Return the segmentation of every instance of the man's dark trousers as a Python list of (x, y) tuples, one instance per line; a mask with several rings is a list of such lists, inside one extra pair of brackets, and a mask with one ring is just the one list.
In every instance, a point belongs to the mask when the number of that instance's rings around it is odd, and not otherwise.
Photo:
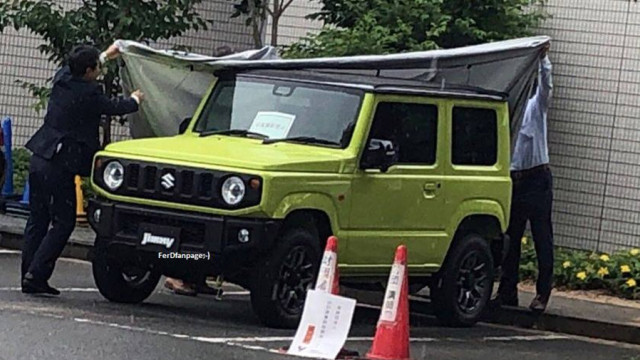
[[(25, 229), (25, 242), (22, 254), (22, 279), (29, 271), (36, 281), (48, 281), (53, 272), (56, 261), (61, 254), (76, 224), (76, 212), (75, 175), (71, 173), (61, 164), (57, 164), (55, 156), (52, 160), (46, 160), (34, 154), (31, 159), (29, 176), (30, 194), (30, 216)], [(50, 223), (52, 226), (49, 230)]]
[(518, 275), (521, 251), (521, 241), (528, 221), (530, 222), (533, 239), (537, 256), (539, 273), (536, 285), (537, 294), (546, 299), (550, 296), (553, 284), (553, 265), (554, 261), (553, 248), (553, 231), (551, 218), (553, 197), (552, 187), (553, 183), (551, 170), (545, 165), (524, 171), (512, 173), (513, 190), (510, 225), (507, 232), (510, 238), (510, 244), (508, 253), (502, 267), (503, 273), (498, 292), (504, 299), (512, 299), (517, 298), (517, 285), (519, 281)]

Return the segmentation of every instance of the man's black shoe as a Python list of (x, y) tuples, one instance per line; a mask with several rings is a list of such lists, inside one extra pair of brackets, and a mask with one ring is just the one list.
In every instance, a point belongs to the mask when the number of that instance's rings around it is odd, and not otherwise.
[(22, 283), (22, 292), (26, 294), (39, 294), (56, 295), (54, 296), (60, 295), (60, 291), (50, 286), (45, 282), (40, 282), (33, 279), (33, 275), (27, 274), (24, 279)]
[(543, 313), (546, 309), (549, 300), (549, 296), (545, 296), (537, 295), (533, 300), (531, 303), (529, 307), (532, 312), (537, 313)]
[(519, 303), (517, 294), (512, 295), (508, 296), (502, 294), (498, 294), (495, 298), (490, 301), (490, 306), (493, 308), (499, 308), (503, 306), (518, 307)]

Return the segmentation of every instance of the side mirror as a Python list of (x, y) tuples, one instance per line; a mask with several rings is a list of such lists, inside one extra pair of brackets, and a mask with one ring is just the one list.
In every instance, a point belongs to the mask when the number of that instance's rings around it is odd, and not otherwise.
[(392, 142), (388, 140), (376, 139), (371, 139), (368, 148), (365, 152), (362, 159), (361, 164), (361, 169), (378, 169), (384, 173), (394, 164), (396, 153)]
[(179, 126), (179, 134), (184, 134), (188, 128), (190, 123), (192, 119), (190, 118), (186, 118), (184, 119), (183, 119)]

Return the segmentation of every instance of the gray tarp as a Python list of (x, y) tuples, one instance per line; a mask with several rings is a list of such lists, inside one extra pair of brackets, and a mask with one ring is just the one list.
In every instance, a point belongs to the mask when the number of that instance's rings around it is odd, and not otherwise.
[(192, 115), (204, 94), (214, 79), (213, 71), (226, 68), (245, 69), (328, 69), (352, 72), (378, 74), (382, 76), (435, 82), (445, 88), (449, 85), (468, 85), (507, 94), (511, 116), (512, 139), (520, 125), (524, 108), (538, 70), (538, 61), (545, 45), (550, 41), (550, 37), (540, 36), (484, 44), (459, 48), (388, 55), (376, 55), (289, 60), (279, 59), (274, 48), (268, 47), (217, 58), (179, 52), (156, 50), (139, 43), (122, 40), (118, 41), (126, 66), (122, 67), (121, 74), (125, 93), (140, 88), (148, 96), (140, 112), (130, 117), (131, 134), (134, 138), (175, 135), (181, 120)]

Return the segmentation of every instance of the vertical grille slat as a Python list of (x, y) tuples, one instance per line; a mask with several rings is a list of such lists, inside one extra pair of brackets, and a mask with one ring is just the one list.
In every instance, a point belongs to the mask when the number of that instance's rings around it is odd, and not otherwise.
[(156, 189), (157, 177), (157, 168), (154, 166), (147, 166), (144, 168), (143, 185), (143, 189), (146, 191), (155, 191)]
[(179, 191), (180, 195), (184, 197), (191, 197), (191, 196), (193, 192), (195, 179), (193, 171), (181, 171), (180, 173), (181, 179), (180, 184), (181, 182), (181, 187)]
[(140, 176), (139, 172), (140, 168), (139, 165), (135, 164), (131, 164), (127, 166), (126, 174), (127, 178), (127, 182), (126, 183), (128, 188), (132, 189), (137, 190), (139, 186), (140, 180), (139, 176)]
[(197, 196), (203, 198), (208, 199), (212, 197), (213, 191), (213, 174), (204, 173), (200, 174), (199, 178)]

